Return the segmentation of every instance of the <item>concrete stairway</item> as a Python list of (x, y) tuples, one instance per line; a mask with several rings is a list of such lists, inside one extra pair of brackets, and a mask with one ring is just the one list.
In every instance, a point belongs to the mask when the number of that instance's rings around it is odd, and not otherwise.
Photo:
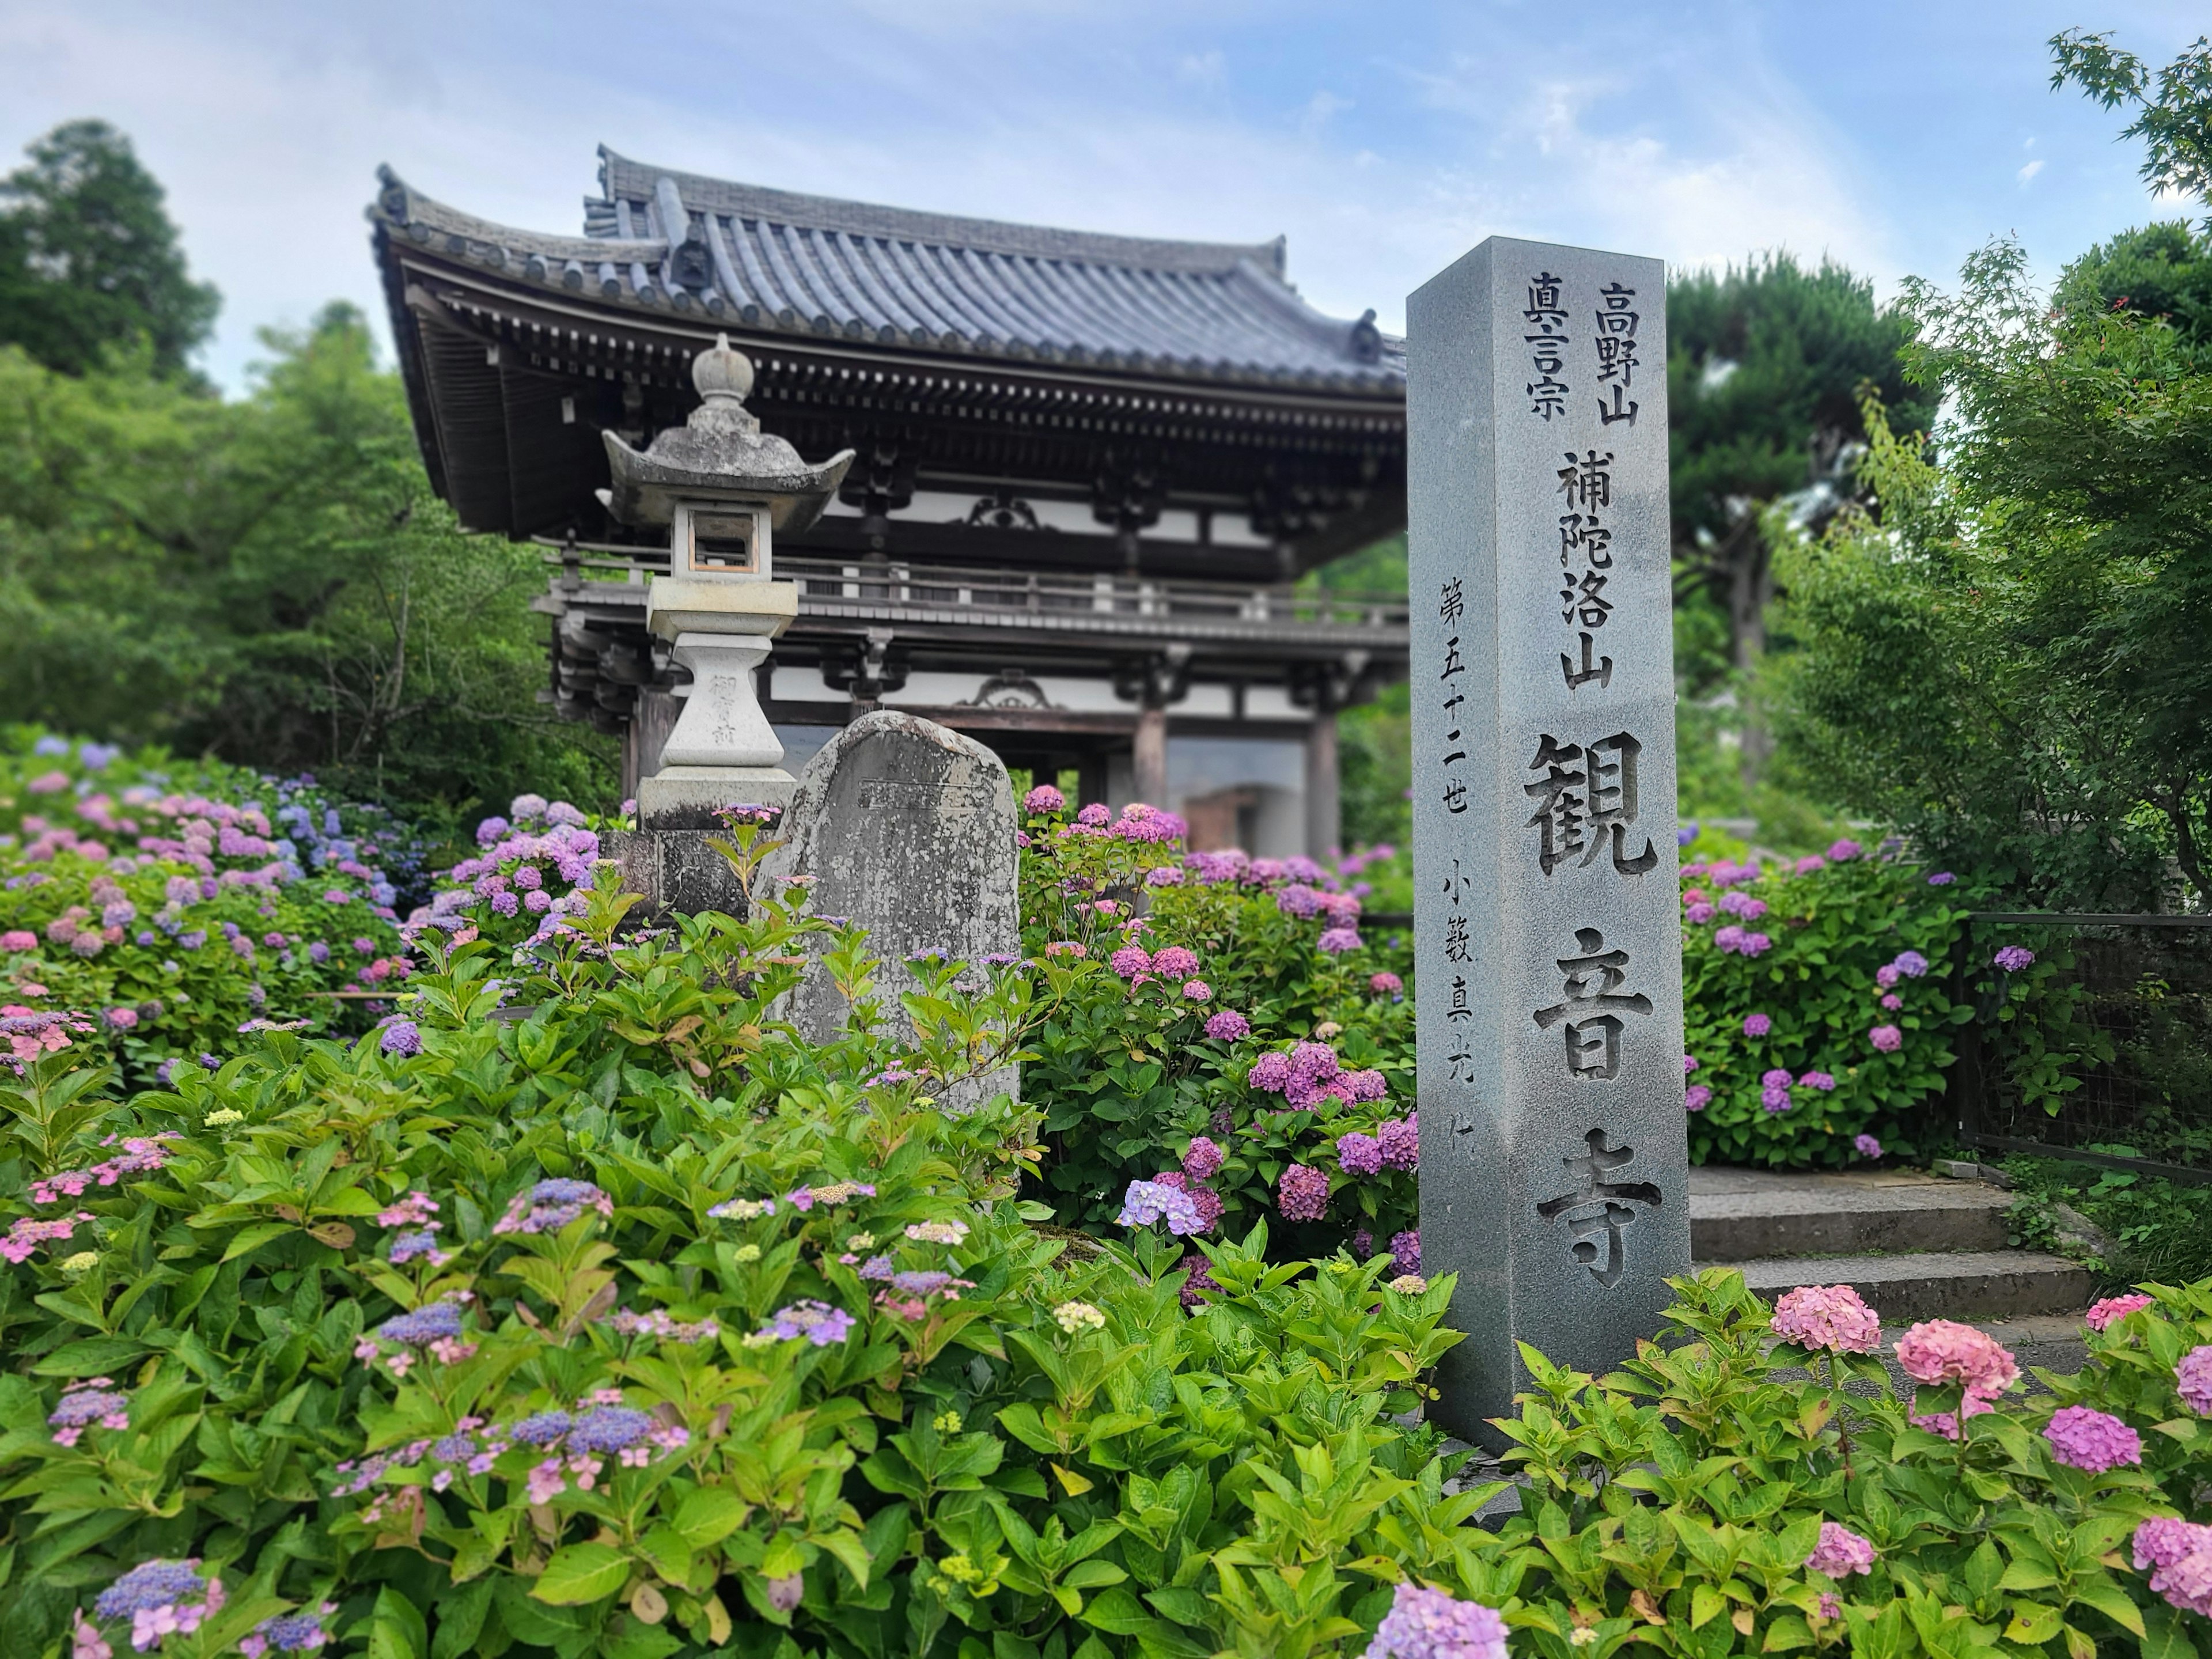
[(1807, 1174), (1698, 1167), (1689, 1173), (1693, 1258), (1698, 1266), (1736, 1266), (1750, 1288), (1768, 1300), (1805, 1284), (1850, 1284), (1893, 1328), (1923, 1319), (1948, 1318), (1978, 1323), (2078, 1314), (2089, 1302), (2096, 1283), (2091, 1273), (2060, 1255), (2006, 1248), (2005, 1210), (2010, 1196), (1993, 1185), (1913, 1171)]

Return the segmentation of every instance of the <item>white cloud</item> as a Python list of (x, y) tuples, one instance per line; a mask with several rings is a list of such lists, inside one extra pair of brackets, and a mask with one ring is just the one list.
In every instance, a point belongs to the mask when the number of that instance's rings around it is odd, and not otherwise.
[(2016, 176), (2020, 184), (2025, 185), (2034, 179), (2045, 167), (2045, 158), (2037, 158), (2029, 161), (2018, 169)]

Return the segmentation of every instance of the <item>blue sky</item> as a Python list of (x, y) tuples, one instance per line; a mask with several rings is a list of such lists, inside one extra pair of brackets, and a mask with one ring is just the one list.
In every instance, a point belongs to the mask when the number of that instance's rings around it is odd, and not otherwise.
[(195, 270), (222, 288), (225, 313), (205, 365), (229, 389), (245, 385), (261, 326), (298, 325), (333, 296), (380, 311), (360, 215), (383, 161), (422, 191), (487, 217), (544, 229), (578, 230), (599, 142), (647, 161), (767, 185), (951, 211), (1128, 233), (1252, 240), (1287, 234), (1291, 277), (1318, 306), (1401, 325), (1404, 294), (1488, 234), (1510, 234), (1714, 264), (1772, 247), (1840, 258), (1890, 290), (1907, 273), (1947, 278), (1982, 240), (2016, 232), (2046, 274), (2095, 239), (2183, 207), (2150, 200), (2118, 118), (2049, 84), (2048, 35), (2070, 25), (2118, 30), (2121, 43), (2160, 64), (2209, 27), (2203, 0), (1917, 0), (1857, 5), (1367, 0), (805, 0), (800, 3), (453, 0), (281, 5), (240, 0), (0, 0), (0, 155), (65, 118), (99, 114), (127, 130), (168, 189)]

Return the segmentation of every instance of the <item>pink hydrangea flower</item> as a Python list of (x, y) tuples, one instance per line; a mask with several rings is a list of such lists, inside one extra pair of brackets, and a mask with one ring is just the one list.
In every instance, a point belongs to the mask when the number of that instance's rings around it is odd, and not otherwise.
[(2017, 1359), (1996, 1340), (1969, 1325), (1945, 1320), (1916, 1322), (1894, 1346), (1900, 1366), (1914, 1382), (1929, 1385), (1961, 1383), (1970, 1395), (1990, 1398), (2012, 1387), (2021, 1376)]
[(2066, 1407), (2055, 1413), (2043, 1431), (2055, 1462), (2090, 1473), (2103, 1473), (2115, 1467), (2140, 1465), (2142, 1459), (2142, 1442), (2137, 1432), (2116, 1416), (2079, 1406)]
[(1756, 1038), (1767, 1036), (1772, 1030), (1772, 1018), (1764, 1013), (1753, 1013), (1745, 1017), (1742, 1022), (1742, 1031), (1747, 1036)]
[(1837, 1086), (1836, 1079), (1832, 1074), (1816, 1070), (1811, 1070), (1802, 1074), (1797, 1080), (1799, 1086), (1808, 1087), (1825, 1092), (1832, 1091)]
[(1401, 976), (1385, 970), (1370, 975), (1369, 984), (1370, 991), (1374, 994), (1397, 996), (1402, 993), (1403, 982)]
[(1194, 953), (1182, 946), (1169, 945), (1158, 951), (1151, 960), (1151, 970), (1161, 978), (1180, 980), (1193, 975), (1199, 966), (1199, 958)]
[(1051, 784), (1040, 784), (1031, 788), (1024, 796), (1024, 805), (1025, 812), (1033, 815), (1057, 812), (1064, 809), (1066, 801), (1061, 791)]
[(1793, 872), (1801, 876), (1816, 872), (1826, 866), (1826, 860), (1819, 854), (1809, 854), (1797, 860), (1793, 866)]
[(1788, 1291), (1777, 1301), (1770, 1323), (1776, 1336), (1802, 1347), (1835, 1353), (1872, 1353), (1879, 1345), (1880, 1319), (1850, 1285), (1830, 1286), (1804, 1286)]
[(1235, 1041), (1249, 1036), (1251, 1029), (1248, 1019), (1240, 1012), (1224, 1010), (1212, 1014), (1206, 1023), (1204, 1030), (1208, 1038), (1218, 1041)]
[(1822, 1522), (1818, 1542), (1804, 1564), (1806, 1569), (1840, 1580), (1854, 1573), (1870, 1574), (1876, 1555), (1869, 1540), (1833, 1522)]
[(1873, 1028), (1869, 1032), (1869, 1040), (1875, 1049), (1886, 1053), (1896, 1052), (1901, 1048), (1904, 1036), (1900, 1029), (1895, 1024), (1885, 1024)]
[(1832, 844), (1826, 855), (1831, 862), (1846, 862), (1859, 857), (1863, 849), (1856, 841), (1843, 838)]
[(1412, 1172), (1419, 1168), (1419, 1139), (1418, 1112), (1403, 1120), (1385, 1121), (1377, 1127), (1376, 1139), (1383, 1167), (1401, 1171)]
[(2118, 1297), (2100, 1299), (2087, 1310), (2084, 1319), (2090, 1329), (2101, 1333), (2130, 1312), (2153, 1305), (2154, 1298), (2142, 1293), (2130, 1293)]
[(1683, 1058), (1683, 1070), (1686, 1076), (1693, 1073), (1699, 1069), (1700, 1062), (1696, 1057), (1686, 1054)]
[(1109, 959), (1109, 964), (1115, 973), (1121, 978), (1133, 981), (1146, 975), (1152, 965), (1152, 957), (1142, 947), (1133, 944), (1125, 945), (1112, 952)]
[(1198, 979), (1191, 979), (1184, 982), (1182, 988), (1182, 994), (1184, 999), (1190, 1001), (1201, 1003), (1211, 1000), (1212, 994), (1212, 988), (1206, 981)]
[(1290, 1084), (1292, 1073), (1291, 1060), (1289, 1054), (1278, 1050), (1260, 1055), (1253, 1063), (1247, 1075), (1248, 1085), (1255, 1091), (1282, 1094)]

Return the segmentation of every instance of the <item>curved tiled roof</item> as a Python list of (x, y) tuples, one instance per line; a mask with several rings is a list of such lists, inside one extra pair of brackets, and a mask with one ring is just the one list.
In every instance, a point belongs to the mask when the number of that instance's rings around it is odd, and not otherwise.
[(1405, 376), (1402, 342), (1380, 333), (1370, 313), (1356, 321), (1331, 318), (1310, 307), (1283, 278), (1283, 241), (1247, 245), (1155, 240), (966, 219), (776, 191), (656, 168), (602, 149), (602, 197), (587, 201), (585, 237), (548, 236), (489, 224), (419, 195), (388, 171), (374, 216), (421, 242), (619, 304), (702, 310), (750, 325), (940, 351), (975, 352), (1213, 379), (1398, 391)]

